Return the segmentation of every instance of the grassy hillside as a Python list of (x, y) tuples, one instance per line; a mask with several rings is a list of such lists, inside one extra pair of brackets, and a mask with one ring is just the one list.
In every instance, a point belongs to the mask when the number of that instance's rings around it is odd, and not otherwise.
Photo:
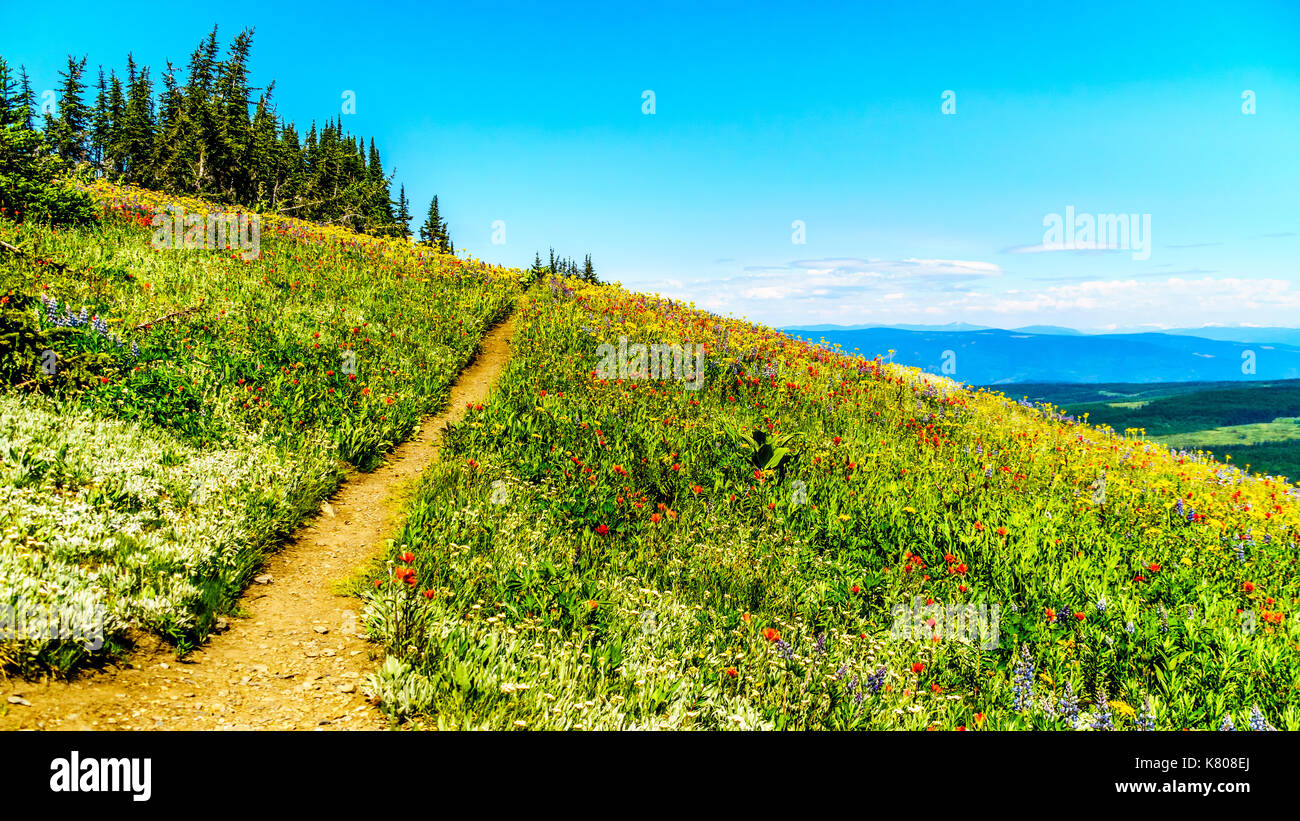
[[(563, 279), (524, 293), (513, 359), (495, 393), (449, 433), (442, 461), (427, 472), (366, 599), (366, 626), (388, 655), (366, 686), (385, 711), (423, 726), (525, 728), (1217, 728), (1227, 719), (1300, 729), (1295, 693), (1300, 670), (1294, 626), (1300, 488), (1154, 442), (1121, 438), (1046, 407), (883, 362), (842, 354), (681, 303)], [(487, 328), (522, 298), (519, 273), (268, 215), (256, 260), (231, 252), (154, 250), (149, 220), (170, 201), (146, 191), (97, 187), (102, 218), (88, 228), (52, 229), (0, 218), (0, 239), (17, 249), (0, 256), (3, 390), (0, 397), (0, 582), (7, 601), (70, 616), (72, 633), (93, 628), (99, 601), (110, 644), (94, 655), (72, 637), (0, 644), (6, 668), (67, 670), (126, 644), (137, 627), (167, 636), (183, 650), (203, 637), (281, 537), (317, 508), (350, 465), (367, 470), (437, 404)], [(613, 353), (641, 343), (702, 347), (700, 380), (608, 369)]]
[[(370, 629), (391, 654), (368, 686), (391, 714), (442, 727), (553, 728), (1217, 728), (1226, 718), (1300, 729), (1294, 694), (1300, 674), (1292, 617), (1300, 591), (1295, 568), (1300, 489), (1152, 443), (1123, 439), (1038, 407), (900, 367), (843, 355), (673, 301), (554, 280), (526, 303), (513, 362), (493, 399), (454, 429), (444, 463), (429, 473), (366, 608)], [(629, 343), (704, 344), (709, 365), (702, 388), (671, 379), (617, 378), (599, 368), (622, 336)], [(985, 631), (967, 629), (982, 614)]]
[[(260, 252), (254, 260), (239, 251), (159, 250), (152, 246), (152, 217), (175, 203), (191, 213), (211, 210), (209, 203), (100, 184), (91, 190), (103, 211), (89, 227), (54, 229), (0, 215), (0, 239), (15, 249), (0, 253), (0, 386), (0, 604), (9, 630), (64, 619), (72, 633), (91, 635), (102, 622), (110, 652), (126, 642), (130, 625), (158, 632), (184, 649), (202, 638), (249, 580), (263, 554), (317, 508), (351, 466), (368, 470), (446, 398), (446, 389), (489, 326), (509, 312), (520, 290), (519, 273), (274, 215), (263, 216)], [(33, 635), (0, 645), (0, 662), (23, 669), (68, 670), (91, 655), (80, 640)]]

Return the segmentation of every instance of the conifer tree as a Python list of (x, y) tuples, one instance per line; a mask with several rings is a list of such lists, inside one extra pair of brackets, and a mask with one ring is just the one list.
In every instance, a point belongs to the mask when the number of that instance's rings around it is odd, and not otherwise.
[(406, 197), (404, 189), (404, 185), (399, 187), (398, 211), (396, 215), (397, 225), (400, 235), (404, 239), (409, 240), (412, 235), (410, 223), (412, 217), (409, 206), (409, 201)]
[(128, 71), (129, 83), (126, 101), (119, 126), (114, 127), (120, 148), (122, 171), (127, 180), (140, 185), (149, 185), (153, 183), (152, 164), (155, 130), (152, 90), (148, 66), (137, 69), (132, 58), (128, 55)]
[(454, 247), (448, 233), (447, 223), (441, 218), (438, 203), (438, 197), (434, 195), (428, 210), (425, 222), (420, 229), (420, 238), (422, 244), (433, 246), (446, 253), (454, 253)]
[(34, 129), (34, 120), (35, 98), (25, 66), (20, 66), (20, 72), (19, 109), (22, 116), (25, 129), (30, 130)]
[(0, 56), (0, 127), (15, 123), (19, 123), (22, 119), (20, 110), (19, 91), (18, 85), (6, 61)]
[[(90, 160), (98, 173), (174, 193), (195, 194), (257, 208), (270, 208), (304, 219), (342, 224), (368, 233), (411, 236), (410, 205), (404, 194), (395, 202), (376, 141), (345, 132), (341, 117), (313, 124), (306, 135), (278, 116), (272, 98), (273, 82), (259, 95), (251, 83), (252, 29), (238, 33), (223, 59), (215, 27), (197, 44), (183, 72), (167, 62), (156, 97), (151, 72), (127, 55), (123, 74), (101, 68), (95, 85), (93, 107), (83, 102), (85, 58), (68, 58), (68, 69), (61, 73), (59, 108), (44, 118), (43, 131), (30, 146), (48, 145), (57, 158), (75, 163)], [(0, 123), (17, 122), (30, 127), (36, 103), (25, 68), (16, 84), (10, 64), (0, 61)], [(453, 250), (445, 221), (438, 217), (431, 224), (431, 241), (443, 250)]]
[(81, 79), (86, 65), (86, 56), (79, 61), (69, 55), (67, 62), (67, 69), (58, 73), (61, 78), (58, 111), (54, 114), (47, 114), (47, 135), (61, 157), (71, 163), (78, 163), (87, 159), (87, 127), (88, 113), (83, 99), (84, 85)]
[(90, 161), (101, 175), (104, 170), (104, 162), (110, 127), (111, 123), (109, 119), (108, 108), (108, 92), (103, 67), (99, 66), (97, 71), (96, 98), (91, 120), (90, 155)]

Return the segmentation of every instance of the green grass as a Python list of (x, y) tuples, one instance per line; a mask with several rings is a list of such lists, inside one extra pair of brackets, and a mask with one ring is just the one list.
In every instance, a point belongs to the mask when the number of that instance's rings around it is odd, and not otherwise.
[[(0, 238), (26, 253), (0, 255), (0, 335), (6, 336), (0, 411), (0, 609), (38, 613), (0, 647), (0, 662), (24, 672), (47, 669), (62, 673), (121, 649), (131, 628), (156, 631), (184, 650), (208, 635), (217, 614), (228, 610), (262, 560), (335, 489), (349, 468), (369, 470), (446, 400), (450, 383), (471, 356), (486, 329), (510, 312), (519, 292), (518, 274), (340, 231), (266, 216), (258, 259), (246, 262), (230, 252), (152, 248), (149, 217), (170, 201), (152, 192), (99, 186), (96, 194), (110, 206), (95, 225), (61, 230), (0, 218)], [(89, 633), (102, 626), (107, 644), (94, 654), (75, 642), (33, 628), (62, 615)]]
[(1229, 445), (1246, 445), (1292, 441), (1300, 438), (1300, 417), (1284, 417), (1267, 422), (1219, 427), (1211, 429), (1160, 437), (1156, 439), (1172, 446), (1186, 449), (1203, 448), (1218, 448)]
[[(1234, 468), (1063, 420), (1055, 408), (1030, 407), (909, 370), (839, 355), (666, 300), (570, 282), (553, 282), (521, 312), (514, 359), (492, 398), (449, 433), (441, 465), (427, 474), (366, 604), (365, 621), (390, 656), (367, 684), (387, 712), (416, 726), (512, 728), (1069, 729), (1074, 726), (1213, 728), (1229, 715), (1241, 727), (1256, 707), (1275, 727), (1300, 728), (1294, 693), (1300, 672), (1292, 620), (1300, 586), (1292, 561), (1300, 515), (1300, 488), (1246, 476)], [(699, 391), (672, 380), (596, 379), (600, 343), (616, 344), (623, 334), (633, 343), (706, 343), (709, 378)], [(921, 607), (999, 608), (994, 642), (965, 641), (946, 631), (901, 618), (920, 596)], [(766, 438), (783, 440), (797, 458), (782, 471), (760, 469), (774, 460)], [(1074, 723), (1056, 707), (1073, 699), (1081, 712)], [(1020, 682), (1032, 685), (1032, 696), (1017, 703)]]

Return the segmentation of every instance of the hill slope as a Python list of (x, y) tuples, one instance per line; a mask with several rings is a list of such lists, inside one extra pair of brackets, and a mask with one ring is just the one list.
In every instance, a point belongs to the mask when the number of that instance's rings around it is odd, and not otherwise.
[[(368, 687), (392, 714), (443, 727), (614, 728), (927, 728), (1216, 727), (1228, 716), (1300, 728), (1292, 694), (1300, 669), (1292, 633), (1300, 488), (1150, 443), (1122, 439), (1039, 408), (908, 369), (838, 353), (664, 299), (553, 280), (521, 313), (515, 357), (494, 397), (450, 433), (447, 460), (428, 474), (367, 610), (370, 628), (391, 654)], [(673, 370), (637, 379), (636, 343), (705, 347), (703, 386)], [(611, 369), (611, 350), (631, 361)]]
[[(0, 593), (10, 632), (24, 640), (0, 644), (0, 662), (24, 670), (65, 670), (126, 645), (130, 628), (164, 635), (183, 651), (205, 636), (270, 551), (335, 489), (348, 465), (367, 470), (445, 399), (447, 387), (489, 326), (510, 311), (519, 291), (519, 274), (405, 245), (272, 215), (263, 216), (259, 255), (249, 260), (242, 251), (155, 248), (152, 218), (174, 204), (203, 215), (213, 206), (136, 189), (99, 185), (92, 191), (103, 208), (99, 221), (87, 227), (56, 229), (0, 217), (0, 239), (16, 250), (0, 254), (0, 335), (6, 342), (0, 373), (7, 388), (0, 399)], [(107, 645), (87, 651), (86, 642), (60, 637), (60, 621), (78, 636), (100, 636)]]

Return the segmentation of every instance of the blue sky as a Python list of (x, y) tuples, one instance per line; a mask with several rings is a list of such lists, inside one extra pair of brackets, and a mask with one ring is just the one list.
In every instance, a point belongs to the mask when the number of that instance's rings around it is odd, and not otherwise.
[[(68, 52), (120, 70), (128, 50), (157, 73), (168, 58), (180, 65), (214, 22), (225, 44), (241, 27), (255, 26), (254, 81), (276, 80), (279, 112), (302, 125), (339, 113), (344, 91), (356, 92), (356, 113), (343, 118), (349, 129), (375, 139), (420, 212), (436, 191), (457, 247), (492, 261), (524, 266), (549, 246), (573, 257), (591, 252), (601, 277), (773, 325), (968, 322), (1005, 327), (1044, 323), (1086, 328), (1220, 324), (1300, 324), (1300, 3), (1034, 3), (762, 4), (658, 3), (639, 11), (620, 4), (391, 4), (384, 10), (324, 0), (308, 4), (171, 4), (166, 13), (106, 14), (101, 4), (27, 7), (0, 31), (0, 54), (27, 67), (38, 90), (52, 87)], [(1150, 215), (1149, 246), (1112, 249), (1047, 242), (1044, 222), (1071, 207), (1077, 215)], [(505, 221), (505, 245), (490, 242), (495, 220)], [(645, 90), (655, 92), (655, 113), (642, 113)], [(943, 113), (944, 92), (954, 92), (955, 114)], [(1242, 113), (1247, 90), (1254, 92), (1255, 114)]]

